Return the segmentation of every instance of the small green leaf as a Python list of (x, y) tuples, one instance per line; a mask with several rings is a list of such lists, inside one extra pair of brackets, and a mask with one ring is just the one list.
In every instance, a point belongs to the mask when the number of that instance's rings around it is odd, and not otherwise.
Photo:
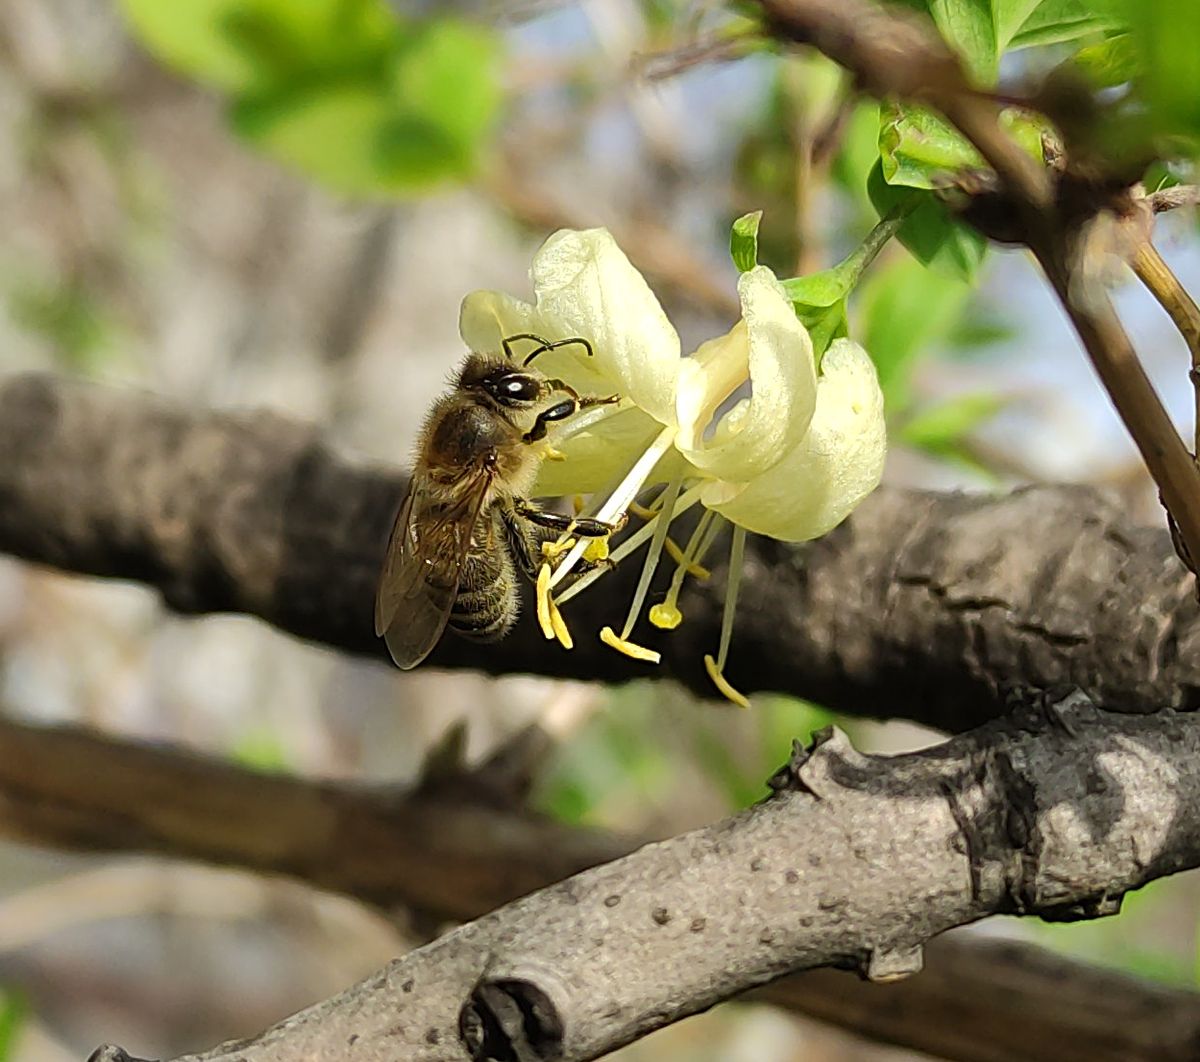
[(818, 361), (833, 340), (848, 336), (847, 309), (846, 300), (842, 299), (827, 307), (813, 307), (793, 304), (798, 317), (809, 333), (814, 349), (814, 355)]
[(730, 245), (730, 253), (736, 267), (742, 274), (751, 270), (758, 264), (758, 232), (764, 211), (758, 210), (744, 215), (735, 220), (731, 228)]
[(1159, 131), (1200, 137), (1200, 4), (1175, 0), (1124, 0), (1123, 9), (1127, 15), (1141, 73), (1140, 86), (1144, 100), (1150, 107), (1152, 124)]
[(239, 91), (254, 84), (258, 74), (252, 58), (247, 55), (228, 30), (230, 21), (244, 5), (238, 0), (173, 0), (167, 4), (159, 0), (120, 0), (122, 10), (131, 27), (144, 45), (163, 62), (179, 71), (213, 86), (229, 91)]
[(29, 1008), (24, 996), (18, 992), (5, 988), (0, 993), (0, 1062), (15, 1062), (18, 1041), (26, 1023), (29, 1013)]
[(1140, 58), (1131, 34), (1120, 33), (1093, 44), (1080, 48), (1071, 59), (1071, 64), (1082, 73), (1094, 88), (1108, 88), (1121, 85), (1134, 79), (1141, 70)]
[(984, 87), (994, 84), (996, 79), (999, 53), (993, 20), (990, 0), (929, 0), (929, 11), (943, 37), (964, 60), (976, 83)]
[(969, 433), (991, 418), (1005, 406), (1006, 398), (990, 393), (976, 393), (956, 396), (923, 409), (910, 418), (899, 430), (899, 438), (909, 445), (931, 453), (942, 454), (958, 447)]
[(877, 369), (889, 413), (894, 416), (905, 411), (910, 403), (908, 390), (912, 368), (918, 357), (947, 340), (962, 316), (972, 289), (967, 283), (938, 276), (911, 258), (903, 257), (894, 260), (872, 273), (860, 287), (854, 306), (856, 337), (870, 353)]
[(923, 199), (904, 222), (897, 235), (902, 244), (920, 261), (943, 276), (969, 281), (975, 276), (985, 256), (987, 244), (986, 239), (972, 228), (954, 219), (945, 206), (931, 192), (914, 193), (908, 188), (891, 186), (884, 181), (881, 165), (877, 165), (868, 180), (868, 192), (881, 216), (893, 209), (903, 198), (913, 194), (923, 195)]
[(984, 166), (983, 159), (969, 142), (942, 118), (927, 108), (891, 102), (881, 106), (880, 115), (879, 150), (883, 175), (888, 184), (927, 189), (935, 188), (935, 180), (938, 176), (959, 170)]
[(1083, 0), (1044, 0), (1032, 12), (1009, 41), (1007, 47), (1011, 49), (1070, 42), (1092, 34), (1121, 28), (1121, 20), (1110, 11), (1099, 9), (1099, 5), (1093, 6)]
[(991, 0), (992, 19), (995, 29), (996, 46), (998, 54), (1003, 54), (1017, 33), (1044, 0)]

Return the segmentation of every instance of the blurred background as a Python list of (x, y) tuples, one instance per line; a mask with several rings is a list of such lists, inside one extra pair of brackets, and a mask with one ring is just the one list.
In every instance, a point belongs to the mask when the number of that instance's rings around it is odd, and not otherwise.
[[(785, 276), (835, 264), (877, 220), (864, 191), (878, 130), (875, 104), (856, 100), (838, 71), (819, 57), (752, 56), (692, 63), (711, 30), (715, 5), (654, 0), (390, 5), (420, 22), (403, 72), (414, 111), (382, 157), (360, 148), (377, 117), (370, 89), (301, 96), (279, 90), (294, 56), (341, 48), (339, 61), (367, 63), (380, 21), (398, 17), (382, 0), (344, 3), (347, 33), (318, 42), (300, 22), (271, 38), (257, 20), (280, 0), (3, 0), (0, 24), (0, 372), (47, 369), (153, 392), (196, 407), (266, 407), (320, 424), (341, 449), (380, 461), (407, 462), (418, 421), (461, 354), (456, 309), (466, 291), (488, 286), (527, 296), (531, 253), (554, 228), (606, 224), (654, 284), (688, 348), (728, 328), (737, 311), (728, 226), (743, 211), (764, 208), (761, 257)], [(762, 696), (748, 714), (692, 698), (662, 682), (607, 690), (575, 683), (396, 671), (301, 644), (245, 617), (177, 618), (142, 588), (67, 577), (0, 558), (0, 704), (12, 715), (188, 746), (267, 771), (404, 783), (445, 730), (465, 721), (472, 760), (539, 719), (562, 741), (534, 796), (539, 807), (565, 820), (666, 835), (706, 822), (765, 795), (763, 781), (787, 756), (791, 740), (834, 718), (819, 705)], [(0, 844), (0, 1060), (75, 1061), (106, 1040), (146, 1056), (170, 1055), (249, 1033), (364, 976), (414, 942), (382, 915), (294, 884), (146, 859), (86, 858)], [(1023, 254), (990, 252), (977, 282), (928, 271), (897, 244), (886, 249), (850, 306), (851, 333), (874, 355), (885, 383), (893, 441), (887, 477), (898, 484), (991, 491), (1034, 480), (1089, 482), (1120, 492), (1139, 519), (1161, 522), (1153, 490), (1046, 286)], [(1062, 928), (999, 920), (982, 931), (1021, 935), (1148, 976), (1190, 986), (1200, 975), (1195, 929), (1200, 879), (1184, 874), (1129, 897), (1120, 918)], [(910, 1057), (765, 1008), (733, 1004), (655, 1035), (615, 1057), (632, 1060), (871, 1060)], [(1165, 317), (1142, 290), (1118, 290), (1119, 309), (1181, 429), (1191, 432), (1186, 350)], [(1200, 290), (1200, 248), (1193, 216), (1160, 221), (1158, 244), (1188, 289)], [(910, 725), (843, 720), (855, 743), (872, 751), (911, 748), (939, 739)], [(192, 26), (216, 13), (237, 18), (246, 50), (222, 52)], [(1018, 53), (1007, 74), (1021, 77), (1041, 62)]]

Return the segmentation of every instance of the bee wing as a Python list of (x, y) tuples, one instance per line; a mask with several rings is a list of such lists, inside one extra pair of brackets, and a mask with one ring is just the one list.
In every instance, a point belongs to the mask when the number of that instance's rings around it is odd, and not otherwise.
[(482, 506), (493, 477), (486, 469), (475, 473), (459, 498), (448, 503), (435, 497), (423, 476), (414, 476), (390, 537), (375, 604), (375, 634), (384, 636), (395, 664), (407, 670), (422, 662), (442, 635), (457, 595), (461, 571)]

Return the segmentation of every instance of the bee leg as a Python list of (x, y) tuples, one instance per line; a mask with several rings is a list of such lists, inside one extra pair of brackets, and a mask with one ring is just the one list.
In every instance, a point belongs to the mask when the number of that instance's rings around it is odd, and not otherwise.
[(619, 528), (619, 525), (591, 518), (574, 517), (542, 509), (523, 499), (518, 498), (513, 500), (513, 512), (519, 517), (541, 527), (560, 532), (569, 532), (584, 538), (599, 538), (607, 536)]
[(575, 413), (578, 408), (578, 404), (575, 398), (569, 398), (555, 404), (538, 415), (531, 430), (524, 434), (523, 441), (527, 443), (535, 442), (544, 439), (547, 433), (547, 427), (548, 423), (565, 419)]
[(560, 379), (549, 379), (546, 384), (553, 391), (558, 391), (568, 394), (575, 399), (579, 409), (587, 408), (598, 405), (615, 404), (620, 401), (620, 395), (616, 394), (606, 396), (592, 395), (581, 395), (565, 382)]
[(541, 561), (541, 543), (530, 526), (520, 515), (514, 505), (501, 503), (497, 506), (509, 546), (519, 568), (531, 578), (535, 578)]

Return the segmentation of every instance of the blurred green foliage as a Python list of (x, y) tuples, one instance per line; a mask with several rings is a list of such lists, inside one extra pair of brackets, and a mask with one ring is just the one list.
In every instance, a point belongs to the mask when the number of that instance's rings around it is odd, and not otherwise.
[(681, 776), (690, 768), (699, 768), (712, 798), (728, 811), (745, 807), (767, 796), (765, 780), (789, 759), (793, 740), (829, 724), (836, 716), (808, 702), (781, 695), (756, 696), (752, 713), (732, 709), (698, 714), (690, 698), (664, 696), (658, 684), (632, 684), (607, 692), (605, 709), (593, 715), (585, 727), (558, 750), (556, 761), (540, 780), (533, 798), (536, 807), (569, 824), (628, 828), (629, 821), (645, 822), (666, 811), (670, 798), (678, 793)]
[(345, 194), (376, 196), (423, 192), (441, 182), (470, 176), (479, 165), (503, 97), (499, 79), (500, 41), (492, 30), (451, 17), (404, 21), (382, 0), (249, 0), (121, 0), (130, 25), (145, 46), (164, 63), (228, 95), (233, 127), (259, 148)]
[(0, 1062), (17, 1062), (17, 1045), (28, 1015), (29, 1009), (24, 996), (8, 987), (0, 991)]

